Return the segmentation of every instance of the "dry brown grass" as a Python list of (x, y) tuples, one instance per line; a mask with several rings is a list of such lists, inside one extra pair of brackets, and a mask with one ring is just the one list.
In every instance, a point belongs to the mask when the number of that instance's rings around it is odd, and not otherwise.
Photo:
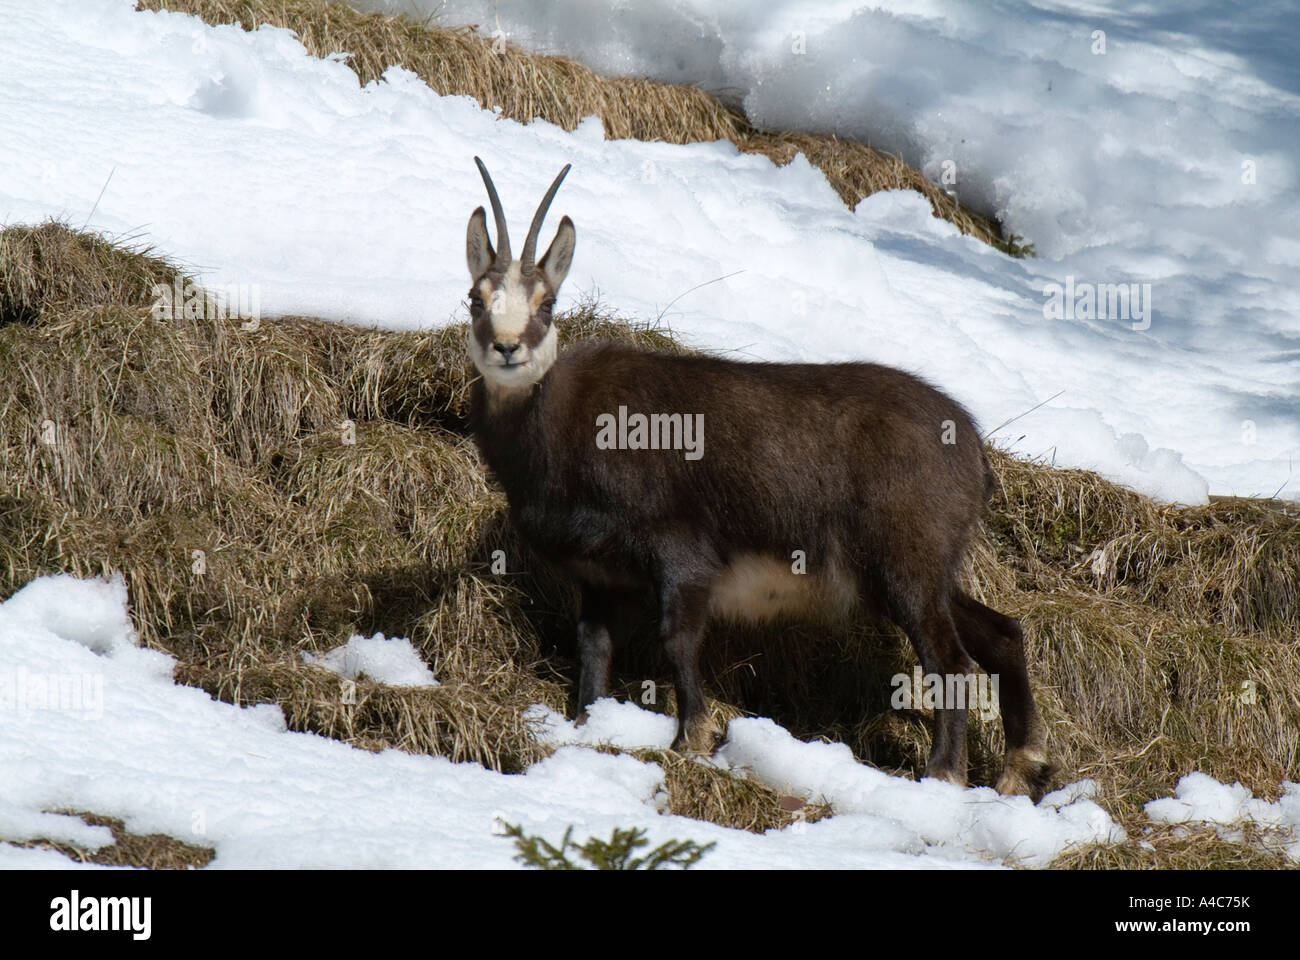
[[(264, 320), (255, 332), (229, 320), (159, 320), (150, 315), (148, 279), (172, 277), (168, 264), (53, 223), (0, 231), (0, 381), (0, 597), (44, 573), (124, 574), (140, 636), (178, 659), (177, 677), (231, 702), (277, 702), (293, 729), (314, 731), (366, 748), (402, 747), (517, 772), (548, 753), (523, 718), (533, 702), (564, 710), (573, 678), (571, 594), (515, 543), (502, 503), (466, 436), (464, 327), (418, 333), (352, 328), (303, 317)], [(1275, 865), (1278, 857), (1215, 838), (1144, 832), (1143, 802), (1170, 794), (1178, 776), (1198, 769), (1272, 800), (1282, 779), (1300, 779), (1299, 516), (1288, 504), (1236, 500), (1193, 509), (1160, 506), (1084, 472), (1052, 469), (991, 451), (999, 489), (971, 559), (970, 589), (1025, 622), (1033, 677), (1063, 779), (1096, 778), (1104, 804), (1134, 837), (1120, 847), (1070, 853), (1062, 867)], [(850, 629), (720, 627), (711, 632), (705, 671), (718, 723), (747, 712), (772, 717), (800, 737), (842, 739), (861, 759), (910, 776), (922, 768), (929, 745), (929, 717), (888, 708), (889, 677), (914, 663), (905, 641), (891, 628), (869, 623)], [(672, 810), (755, 831), (792, 822), (778, 792), (658, 750)], [(443, 684), (428, 690), (396, 689), (362, 678), (348, 703), (338, 676), (302, 662), (301, 654), (377, 631), (410, 638)], [(613, 321), (589, 304), (559, 319), (565, 340), (605, 337), (678, 350), (661, 331)], [(672, 711), (671, 676), (654, 643), (627, 642), (618, 651), (618, 682), (634, 695), (649, 678), (664, 692), (658, 708)], [(1002, 749), (1000, 724), (971, 718), (972, 777), (987, 784), (996, 775)], [(506, 551), (508, 575), (491, 572), (492, 551)], [(1240, 697), (1242, 681), (1254, 683), (1254, 703)]]
[(83, 307), (107, 304), (152, 302), (151, 290), (156, 283), (170, 284), (180, 271), (150, 254), (150, 249), (113, 243), (97, 234), (80, 232), (71, 238), (62, 232), (14, 229), (0, 232), (0, 325), (35, 322), (44, 307), (71, 304)]
[[(626, 752), (642, 761), (658, 764), (664, 771), (665, 808), (668, 813), (708, 821), (724, 826), (760, 834), (771, 829), (782, 829), (798, 823), (812, 823), (831, 815), (833, 811), (829, 804), (807, 802), (800, 798), (785, 795), (743, 774), (725, 771), (697, 757), (660, 749), (634, 749)], [(599, 745), (592, 748), (603, 753), (625, 752), (609, 745)]]
[(1244, 826), (1240, 840), (1223, 839), (1210, 827), (1176, 827), (1160, 824), (1146, 827), (1141, 835), (1121, 844), (1092, 846), (1066, 852), (1053, 862), (1052, 869), (1171, 870), (1211, 870), (1232, 869), (1255, 870), (1278, 869), (1296, 870), (1297, 866), (1271, 840), (1252, 825)]
[(606, 138), (685, 143), (726, 139), (745, 152), (763, 154), (782, 166), (801, 153), (820, 170), (848, 206), (881, 189), (910, 189), (928, 198), (934, 215), (953, 222), (961, 231), (1017, 256), (1031, 251), (1015, 237), (1004, 237), (999, 224), (965, 207), (897, 157), (860, 142), (794, 131), (766, 131), (755, 128), (743, 115), (698, 88), (625, 77), (603, 77), (570, 58), (534, 55), (478, 35), (471, 27), (448, 29), (402, 16), (358, 12), (346, 6), (315, 0), (139, 0), (137, 8), (192, 13), (212, 24), (238, 23), (250, 30), (265, 24), (294, 30), (309, 53), (319, 57), (343, 53), (363, 84), (381, 77), (389, 66), (399, 65), (419, 75), (437, 94), (471, 96), (487, 109), (500, 109), (501, 115), (524, 123), (540, 118), (570, 131), (588, 115), (602, 118)]

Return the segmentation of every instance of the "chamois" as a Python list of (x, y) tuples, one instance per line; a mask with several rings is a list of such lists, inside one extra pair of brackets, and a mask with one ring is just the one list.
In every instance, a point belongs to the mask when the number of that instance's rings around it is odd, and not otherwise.
[[(514, 261), (500, 199), (485, 165), (475, 157), (493, 211), (498, 247), (492, 247), (482, 205), (469, 218), (467, 237), (471, 321), (467, 348), (480, 375), (472, 386), (471, 423), (482, 456), (507, 493), (512, 523), (536, 552), (572, 577), (580, 591), (578, 708), (607, 695), (612, 651), (611, 614), (629, 590), (650, 588), (657, 599), (660, 637), (674, 671), (679, 723), (673, 749), (708, 752), (717, 737), (708, 715), (697, 663), (707, 620), (712, 616), (764, 619), (781, 614), (883, 615), (905, 630), (926, 673), (960, 679), (974, 674), (974, 660), (998, 681), (1007, 752), (997, 790), (1041, 796), (1049, 778), (1044, 728), (1031, 694), (1020, 624), (976, 601), (959, 587), (958, 576), (969, 539), (992, 492), (994, 479), (973, 420), (957, 402), (909, 373), (870, 363), (800, 364), (739, 362), (705, 355), (675, 355), (608, 343), (574, 345), (559, 356), (551, 309), (575, 253), (575, 226), (565, 215), (545, 256), (534, 261), (540, 227), (569, 166), (555, 178), (534, 215), (520, 259)], [(964, 699), (936, 708), (934, 742), (924, 775), (965, 785), (967, 708)], [(681, 449), (685, 427), (697, 425), (694, 451)], [(795, 573), (794, 551), (803, 551), (807, 571)]]

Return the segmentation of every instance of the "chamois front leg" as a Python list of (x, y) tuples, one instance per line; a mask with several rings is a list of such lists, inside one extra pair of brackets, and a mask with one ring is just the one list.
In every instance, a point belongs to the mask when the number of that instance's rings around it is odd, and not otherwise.
[(665, 651), (673, 669), (677, 705), (678, 731), (671, 748), (680, 752), (712, 754), (721, 733), (710, 720), (699, 674), (699, 658), (708, 612), (710, 592), (708, 582), (694, 582), (663, 584), (660, 598), (662, 611), (661, 636)]
[(580, 724), (586, 721), (588, 707), (597, 700), (608, 695), (613, 646), (609, 625), (614, 603), (607, 591), (585, 585), (582, 589), (580, 617), (577, 629), (577, 642), (580, 664), (576, 721)]

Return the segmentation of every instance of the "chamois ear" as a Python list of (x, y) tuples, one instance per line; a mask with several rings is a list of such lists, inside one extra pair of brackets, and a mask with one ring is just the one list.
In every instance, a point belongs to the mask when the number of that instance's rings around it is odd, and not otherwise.
[(466, 250), (468, 267), (472, 280), (476, 281), (490, 269), (496, 258), (495, 252), (487, 234), (485, 209), (480, 205), (472, 214), (468, 222)]
[(569, 271), (575, 247), (576, 237), (574, 225), (568, 216), (564, 216), (561, 221), (555, 238), (544, 256), (538, 265), (553, 291), (557, 291)]

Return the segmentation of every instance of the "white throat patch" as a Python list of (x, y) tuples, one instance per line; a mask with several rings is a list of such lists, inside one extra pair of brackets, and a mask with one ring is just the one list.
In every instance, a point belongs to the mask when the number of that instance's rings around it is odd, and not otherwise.
[(540, 381), (555, 362), (558, 352), (558, 337), (553, 324), (541, 342), (519, 363), (508, 367), (501, 365), (483, 349), (471, 330), (468, 337), (469, 352), (475, 367), (481, 375), (488, 390), (489, 396), (495, 400), (506, 399), (511, 395), (530, 388)]

